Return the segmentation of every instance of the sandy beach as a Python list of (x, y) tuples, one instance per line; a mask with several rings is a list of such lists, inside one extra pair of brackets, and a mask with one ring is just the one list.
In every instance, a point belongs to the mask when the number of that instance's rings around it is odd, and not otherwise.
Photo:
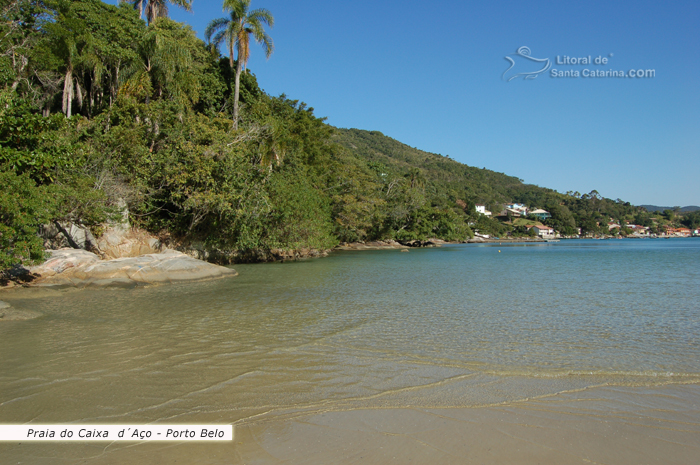
[(344, 464), (356, 463), (379, 464), (405, 463), (422, 464), (576, 464), (580, 463), (629, 464), (655, 463), (674, 464), (693, 464), (700, 452), (700, 386), (695, 385), (649, 388), (596, 388), (517, 403), (475, 408), (444, 408), (364, 409), (295, 416), (285, 419), (274, 419), (236, 428), (236, 463), (285, 464), (323, 463)]
[[(87, 463), (95, 464), (147, 463), (152, 464), (260, 464), (523, 464), (527, 465), (596, 464), (693, 464), (700, 453), (700, 385), (694, 384), (653, 387), (602, 387), (564, 393), (526, 401), (479, 407), (432, 408), (424, 407), (333, 410), (313, 409), (279, 411), (239, 422), (234, 428), (234, 440), (229, 443), (119, 443), (79, 444), (34, 443), (3, 445), (2, 452), (8, 463), (57, 464)], [(202, 421), (214, 421), (216, 415), (199, 416)]]

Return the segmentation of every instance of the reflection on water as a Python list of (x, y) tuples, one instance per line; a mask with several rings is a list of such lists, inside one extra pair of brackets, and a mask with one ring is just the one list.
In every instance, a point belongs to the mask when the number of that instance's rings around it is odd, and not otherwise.
[(38, 310), (46, 315), (36, 320), (0, 324), (0, 417), (3, 422), (77, 422), (134, 423), (154, 421), (232, 423), (287, 409), (333, 410), (365, 406), (459, 407), (501, 403), (599, 385), (649, 385), (700, 383), (700, 241), (690, 240), (576, 241), (526, 246), (452, 246), (399, 253), (395, 251), (341, 252), (328, 258), (294, 263), (235, 266), (240, 275), (233, 279), (128, 290), (24, 291), (2, 295), (15, 307)]

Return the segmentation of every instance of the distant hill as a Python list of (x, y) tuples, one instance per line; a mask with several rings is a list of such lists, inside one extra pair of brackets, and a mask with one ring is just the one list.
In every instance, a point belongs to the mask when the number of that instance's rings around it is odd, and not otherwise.
[[(423, 205), (423, 212), (432, 207), (429, 217), (437, 217), (437, 212), (451, 211), (480, 231), (500, 236), (515, 228), (476, 213), (475, 205), (483, 205), (496, 217), (508, 203), (521, 203), (531, 208), (542, 208), (550, 212), (552, 217), (547, 224), (568, 235), (577, 234), (577, 227), (585, 233), (597, 234), (610, 232), (607, 225), (611, 218), (635, 224), (652, 224), (647, 212), (622, 200), (613, 200), (603, 197), (595, 190), (583, 194), (576, 192), (560, 193), (552, 189), (524, 183), (517, 177), (460, 163), (447, 156), (428, 152), (411, 147), (376, 131), (336, 128), (334, 140), (346, 149), (357, 164), (374, 173), (373, 178), (380, 187), (377, 194), (363, 194), (357, 198), (379, 197), (373, 204), (388, 204), (387, 218), (404, 215), (417, 205)], [(418, 186), (420, 192), (406, 190), (402, 201), (397, 203), (395, 195), (389, 199), (388, 192), (395, 192), (399, 180), (405, 180), (404, 186)], [(411, 213), (409, 217), (420, 219), (418, 213)]]
[[(649, 212), (657, 212), (667, 210), (672, 210), (677, 207), (669, 207), (649, 205), (641, 205), (641, 207), (645, 209)], [(700, 210), (700, 206), (686, 206), (679, 209), (679, 213), (687, 213), (696, 211)]]
[(368, 161), (376, 170), (386, 172), (388, 176), (402, 175), (412, 168), (420, 169), (430, 188), (437, 194), (447, 195), (496, 208), (498, 204), (519, 200), (519, 194), (534, 192), (539, 195), (554, 193), (553, 190), (525, 184), (519, 178), (490, 170), (468, 166), (443, 155), (428, 152), (411, 147), (385, 135), (378, 131), (370, 131), (355, 129), (343, 129), (337, 128), (336, 141), (361, 158)]
[[(541, 207), (556, 200), (561, 203), (564, 196), (551, 189), (523, 183), (521, 179), (491, 170), (473, 167), (457, 162), (449, 157), (417, 149), (409, 146), (385, 135), (378, 131), (336, 128), (336, 141), (360, 158), (368, 161), (375, 169), (386, 172), (389, 176), (402, 174), (413, 168), (419, 168), (434, 194), (467, 200), (473, 203), (485, 204), (493, 210), (508, 202), (520, 202), (532, 207)], [(596, 205), (596, 210), (600, 213), (609, 209), (608, 215), (616, 217), (620, 215), (619, 209), (611, 208), (606, 209)], [(674, 208), (649, 205), (642, 205), (649, 213)], [(680, 209), (680, 213), (687, 213), (700, 210), (699, 206), (687, 206)], [(623, 202), (626, 207), (631, 205), (627, 202)]]

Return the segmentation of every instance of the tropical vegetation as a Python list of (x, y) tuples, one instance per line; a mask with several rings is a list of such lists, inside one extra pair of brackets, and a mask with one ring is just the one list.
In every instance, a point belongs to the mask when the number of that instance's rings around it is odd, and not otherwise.
[[(98, 234), (105, 223), (117, 217), (126, 203), (131, 223), (174, 245), (199, 243), (210, 249), (241, 252), (237, 257), (262, 258), (272, 249), (328, 249), (342, 242), (393, 239), (405, 241), (435, 237), (447, 240), (465, 240), (479, 232), (497, 235), (518, 234), (517, 227), (476, 213), (474, 206), (480, 202), (496, 213), (508, 202), (519, 202), (551, 211), (551, 225), (563, 233), (602, 232), (608, 219), (659, 225), (678, 223), (679, 218), (648, 213), (621, 200), (604, 199), (598, 194), (561, 193), (527, 184), (511, 176), (461, 164), (445, 156), (417, 150), (374, 131), (333, 128), (314, 114), (314, 109), (295, 99), (268, 95), (259, 87), (255, 74), (245, 67), (251, 38), (261, 43), (267, 56), (272, 52), (272, 41), (263, 28), (274, 24), (272, 14), (264, 9), (250, 9), (251, 0), (225, 0), (224, 7), (230, 16), (211, 22), (207, 32), (210, 44), (199, 39), (190, 27), (167, 18), (168, 3), (190, 9), (192, 1), (132, 1), (113, 6), (97, 0), (0, 0), (0, 268), (43, 260), (43, 242), (36, 233), (42, 223), (79, 224)], [(225, 44), (228, 56), (220, 54), (219, 44)]]
[(234, 68), (234, 47), (237, 54), (235, 77), (233, 112), (234, 129), (238, 128), (239, 110), (240, 78), (243, 67), (247, 64), (250, 53), (250, 37), (263, 46), (267, 59), (272, 54), (274, 47), (272, 39), (265, 31), (263, 24), (273, 27), (274, 19), (271, 13), (263, 8), (249, 11), (251, 0), (223, 0), (223, 10), (230, 12), (230, 18), (221, 18), (213, 20), (206, 29), (205, 35), (207, 40), (211, 40), (214, 45), (218, 47), (225, 41), (228, 46), (230, 67)]
[(149, 24), (157, 18), (168, 16), (168, 3), (172, 3), (188, 11), (191, 11), (192, 5), (192, 0), (175, 0), (171, 2), (163, 0), (120, 0), (120, 2), (132, 4), (139, 13), (139, 17), (143, 17), (144, 13), (146, 19)]

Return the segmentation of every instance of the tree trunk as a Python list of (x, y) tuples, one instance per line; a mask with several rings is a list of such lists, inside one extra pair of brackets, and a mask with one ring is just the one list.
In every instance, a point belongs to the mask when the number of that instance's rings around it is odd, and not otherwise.
[(79, 83), (76, 82), (75, 87), (77, 102), (79, 106), (79, 111), (81, 112), (83, 108), (84, 100), (84, 98), (82, 88)]
[(234, 94), (234, 102), (233, 129), (236, 130), (238, 129), (239, 107), (240, 78), (242, 70), (242, 63), (240, 49), (238, 54), (239, 58), (236, 65), (235, 83)]
[(71, 247), (75, 249), (79, 249), (81, 248), (75, 241), (69, 232), (56, 220), (54, 220), (54, 223), (57, 228), (64, 236), (68, 242)]
[(110, 83), (110, 101), (109, 105), (110, 109), (115, 101), (116, 101), (119, 79), (120, 63), (118, 63), (115, 69), (114, 73), (113, 78)]
[(72, 69), (69, 65), (64, 81), (63, 100), (62, 105), (62, 109), (67, 118), (71, 117), (72, 108), (73, 92), (73, 86)]
[[(15, 91), (19, 84), (21, 80), (23, 71), (28, 63), (28, 58), (21, 55), (20, 60), (21, 65), (20, 65), (18, 70), (17, 71), (17, 76), (15, 80), (12, 85), (12, 90)], [(13, 54), (13, 66), (17, 67), (16, 66), (16, 63), (15, 54)]]

